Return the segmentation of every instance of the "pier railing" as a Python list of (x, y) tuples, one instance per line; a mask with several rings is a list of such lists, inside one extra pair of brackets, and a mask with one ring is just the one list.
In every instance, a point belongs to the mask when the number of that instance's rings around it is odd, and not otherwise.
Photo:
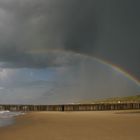
[(1, 103), (0, 108), (1, 112), (2, 110), (17, 111), (97, 111), (114, 110), (127, 110), (140, 109), (140, 103), (100, 103), (98, 104), (73, 104), (57, 105), (2, 105)]

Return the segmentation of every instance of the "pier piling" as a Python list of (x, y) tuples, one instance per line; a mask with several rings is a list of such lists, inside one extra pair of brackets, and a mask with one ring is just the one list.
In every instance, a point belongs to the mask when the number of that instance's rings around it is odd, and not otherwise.
[(4, 110), (15, 111), (26, 111), (24, 112), (31, 111), (97, 111), (114, 110), (125, 110), (140, 109), (140, 103), (103, 103), (101, 104), (72, 104), (56, 105), (6, 105), (6, 104), (4, 105), (0, 105), (0, 111), (6, 111)]

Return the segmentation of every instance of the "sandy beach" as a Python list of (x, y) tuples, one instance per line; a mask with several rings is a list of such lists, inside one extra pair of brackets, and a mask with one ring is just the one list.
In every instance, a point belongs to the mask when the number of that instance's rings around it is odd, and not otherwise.
[(6, 127), (0, 128), (0, 140), (95, 140), (140, 140), (140, 111), (108, 111), (104, 112), (97, 111), (99, 112), (35, 112), (24, 115), (17, 118), (17, 122), (14, 125)]

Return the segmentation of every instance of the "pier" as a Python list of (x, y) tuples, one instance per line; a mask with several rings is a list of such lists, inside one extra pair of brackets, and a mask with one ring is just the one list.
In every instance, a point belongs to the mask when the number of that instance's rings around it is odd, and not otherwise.
[(101, 111), (118, 110), (129, 110), (140, 109), (140, 103), (100, 103), (98, 104), (72, 104), (56, 105), (10, 105), (6, 104), (2, 105), (1, 103), (0, 107), (0, 111), (6, 111), (4, 110), (15, 111)]

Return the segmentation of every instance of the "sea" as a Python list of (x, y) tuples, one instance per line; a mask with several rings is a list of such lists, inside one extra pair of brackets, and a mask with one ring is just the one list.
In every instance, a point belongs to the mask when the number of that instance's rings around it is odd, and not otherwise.
[(0, 111), (0, 127), (3, 127), (11, 125), (15, 123), (15, 117), (20, 115), (24, 115), (26, 113), (22, 112), (13, 112), (6, 110), (8, 111)]

